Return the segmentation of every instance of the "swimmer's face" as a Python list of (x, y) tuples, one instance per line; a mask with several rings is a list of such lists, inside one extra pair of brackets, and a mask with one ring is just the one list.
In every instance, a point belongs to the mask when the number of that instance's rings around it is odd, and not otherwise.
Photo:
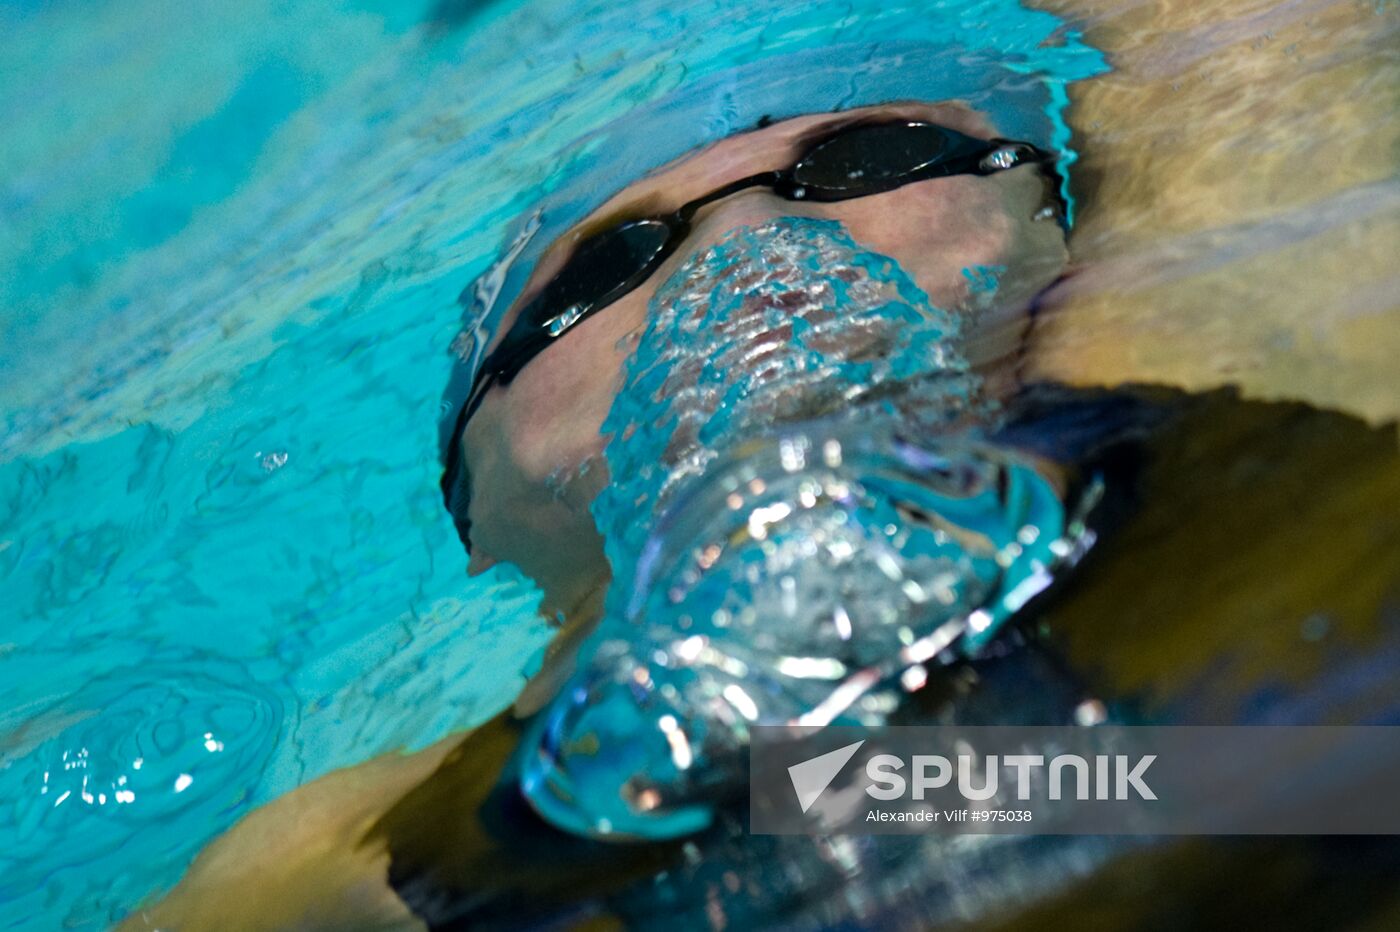
[[(1023, 311), (1030, 299), (1058, 275), (1067, 259), (1062, 229), (1043, 209), (1053, 201), (1042, 173), (1032, 164), (984, 176), (958, 175), (913, 183), (885, 193), (828, 204), (788, 201), (763, 188), (751, 188), (699, 210), (689, 238), (643, 285), (587, 319), (536, 357), (506, 386), (493, 386), (463, 432), (461, 454), (471, 482), (470, 511), (473, 573), (499, 561), (514, 563), (544, 589), (547, 614), (584, 612), (605, 588), (609, 572), (588, 506), (607, 480), (600, 428), (621, 385), (624, 365), (647, 321), (649, 302), (666, 280), (687, 261), (734, 230), (782, 216), (800, 216), (839, 221), (859, 245), (895, 259), (938, 307), (956, 309), (970, 306), (969, 278), (963, 271), (980, 266), (1003, 266), (995, 312), (969, 322), (967, 356), (986, 378), (989, 394), (1005, 393), (1014, 381), (1014, 362), (1027, 326)], [(997, 135), (979, 115), (957, 104), (902, 104), (797, 118), (724, 140), (627, 187), (550, 247), (502, 322), (496, 341), (507, 331), (522, 307), (559, 270), (578, 241), (609, 225), (609, 217), (663, 214), (742, 177), (791, 166), (819, 136), (852, 119), (878, 117), (922, 119), (983, 139)]]

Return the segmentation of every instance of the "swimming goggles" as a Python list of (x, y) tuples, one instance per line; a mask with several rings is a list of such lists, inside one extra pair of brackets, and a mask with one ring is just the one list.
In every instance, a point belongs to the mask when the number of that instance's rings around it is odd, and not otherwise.
[(1030, 144), (1003, 139), (982, 140), (927, 122), (901, 120), (847, 124), (818, 139), (789, 169), (765, 172), (736, 180), (665, 215), (622, 221), (582, 241), (560, 270), (520, 312), (504, 339), (482, 362), (448, 443), (442, 485), (445, 501), (466, 544), (468, 525), (465, 500), (454, 507), (460, 484), (460, 436), (492, 385), (508, 385), (529, 361), (582, 321), (643, 284), (689, 235), (693, 218), (701, 208), (746, 189), (765, 186), (784, 199), (795, 201), (834, 202), (878, 194), (921, 181), (962, 174), (987, 175), (1023, 164), (1040, 163), (1050, 174), (1056, 197), (1060, 188), (1053, 167), (1054, 155)]

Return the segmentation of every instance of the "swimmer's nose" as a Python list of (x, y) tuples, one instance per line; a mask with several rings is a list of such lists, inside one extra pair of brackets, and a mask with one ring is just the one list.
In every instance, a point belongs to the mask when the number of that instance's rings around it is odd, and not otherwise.
[(695, 242), (712, 242), (721, 239), (725, 232), (740, 227), (757, 225), (778, 216), (790, 215), (811, 216), (815, 212), (809, 207), (799, 202), (785, 200), (762, 188), (755, 188), (740, 192), (701, 209), (696, 215), (691, 239)]

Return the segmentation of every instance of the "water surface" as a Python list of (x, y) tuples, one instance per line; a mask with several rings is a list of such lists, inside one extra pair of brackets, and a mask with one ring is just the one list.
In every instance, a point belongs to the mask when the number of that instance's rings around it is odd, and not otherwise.
[[(436, 414), (462, 312), (456, 297), (542, 199), (558, 225), (639, 172), (782, 105), (794, 112), (904, 96), (963, 97), (1039, 139), (1076, 150), (1077, 273), (1044, 309), (1028, 357), (1035, 375), (1077, 383), (1161, 381), (1198, 389), (1239, 382), (1250, 397), (1297, 399), (1383, 421), (1400, 413), (1396, 299), (1397, 6), (1350, 0), (1163, 4), (1043, 0), (1044, 12), (1002, 2), (438, 2), (167, 3), (143, 0), (104, 8), (69, 2), (12, 5), (0, 14), (0, 228), (0, 885), (0, 927), (101, 928), (177, 878), (197, 850), (249, 809), (328, 771), (398, 747), (416, 748), (483, 719), (510, 699), (550, 629), (534, 617), (535, 593), (503, 567), (472, 580), (437, 496)], [(1385, 595), (1383, 579), (1354, 610), (1371, 618)], [(1162, 675), (1160, 668), (1124, 661), (1122, 677)], [(766, 61), (801, 62), (783, 82)]]

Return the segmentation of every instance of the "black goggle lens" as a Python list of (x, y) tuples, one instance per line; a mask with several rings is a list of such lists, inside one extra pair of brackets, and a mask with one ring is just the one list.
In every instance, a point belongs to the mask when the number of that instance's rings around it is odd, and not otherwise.
[(950, 135), (939, 126), (914, 123), (890, 123), (853, 127), (816, 146), (792, 169), (793, 180), (799, 185), (831, 192), (859, 191), (901, 179), (926, 168), (941, 159), (950, 147)]
[(565, 329), (572, 323), (567, 316), (579, 314), (629, 283), (635, 276), (646, 270), (666, 247), (672, 234), (670, 226), (661, 220), (645, 219), (627, 223), (594, 236), (581, 244), (558, 275), (546, 288), (543, 300), (536, 302), (537, 318), (532, 324), (547, 329), (552, 323)]

